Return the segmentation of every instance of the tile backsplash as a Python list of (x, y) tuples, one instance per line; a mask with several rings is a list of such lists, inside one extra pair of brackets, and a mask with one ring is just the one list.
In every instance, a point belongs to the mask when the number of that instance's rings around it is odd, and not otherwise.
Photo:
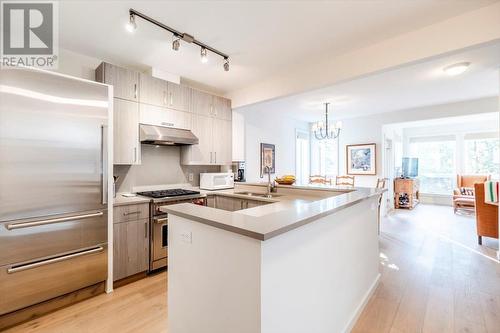
[[(141, 145), (142, 154), (141, 157), (142, 162), (141, 165), (114, 165), (114, 176), (118, 176), (116, 187), (116, 192), (130, 192), (134, 186), (158, 185), (163, 184), (189, 183), (195, 186), (199, 185), (199, 174), (203, 172), (220, 172), (221, 166), (185, 166), (180, 164), (180, 147), (176, 146), (164, 146), (144, 145)], [(193, 173), (193, 181), (189, 182), (189, 174)]]

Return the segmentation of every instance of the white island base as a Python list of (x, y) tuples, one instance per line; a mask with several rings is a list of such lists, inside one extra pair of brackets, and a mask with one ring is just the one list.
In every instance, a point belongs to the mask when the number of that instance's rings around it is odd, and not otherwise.
[(168, 320), (168, 333), (332, 333), (349, 332), (376, 286), (379, 279), (379, 255), (377, 229), (377, 197), (371, 197), (353, 205), (299, 227), (263, 241), (211, 226), (170, 213), (169, 220)]

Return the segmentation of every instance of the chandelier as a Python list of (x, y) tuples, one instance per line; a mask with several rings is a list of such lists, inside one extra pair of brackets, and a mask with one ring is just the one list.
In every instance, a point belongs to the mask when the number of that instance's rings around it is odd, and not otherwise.
[(313, 125), (313, 131), (315, 136), (317, 140), (334, 139), (338, 138), (341, 130), (342, 124), (340, 121), (337, 121), (335, 125), (331, 129), (330, 126), (328, 116), (328, 107), (330, 103), (326, 102), (325, 105), (325, 122), (319, 121)]

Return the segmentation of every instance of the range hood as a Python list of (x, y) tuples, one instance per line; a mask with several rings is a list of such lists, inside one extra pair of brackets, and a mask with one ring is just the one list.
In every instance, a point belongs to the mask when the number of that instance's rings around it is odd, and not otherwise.
[(140, 142), (145, 144), (164, 145), (191, 145), (200, 143), (198, 139), (191, 131), (182, 129), (158, 126), (140, 124)]

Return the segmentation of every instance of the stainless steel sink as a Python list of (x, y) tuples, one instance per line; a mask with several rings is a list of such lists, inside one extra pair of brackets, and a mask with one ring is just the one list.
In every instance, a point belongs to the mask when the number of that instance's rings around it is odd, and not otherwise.
[[(259, 193), (253, 192), (243, 191), (245, 192), (235, 192), (235, 194), (242, 195), (257, 197), (267, 198), (267, 194), (263, 193)], [(272, 193), (270, 198), (279, 197), (282, 195)]]

